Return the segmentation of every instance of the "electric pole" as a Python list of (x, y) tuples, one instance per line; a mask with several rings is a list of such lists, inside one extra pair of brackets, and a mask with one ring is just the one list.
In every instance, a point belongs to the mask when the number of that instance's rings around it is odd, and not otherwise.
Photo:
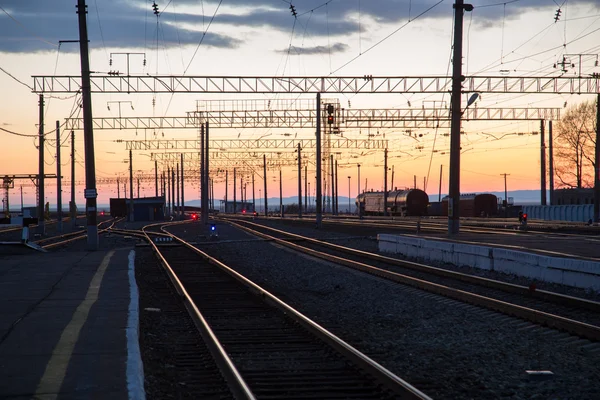
[(302, 178), (301, 157), (301, 147), (299, 142), (297, 147), (298, 159), (298, 217), (302, 219)]
[(281, 218), (284, 218), (284, 213), (282, 197), (282, 172), (280, 168), (279, 173), (279, 180), (280, 192), (280, 214)]
[(554, 172), (553, 149), (553, 137), (552, 122), (550, 119), (549, 124), (548, 134), (549, 150), (549, 155), (548, 153), (549, 161), (549, 174), (548, 172), (549, 177), (550, 205), (555, 205), (554, 194)]
[(266, 156), (267, 155), (263, 154), (263, 171), (264, 191), (264, 197), (265, 217), (269, 216), (268, 215), (268, 211), (267, 190), (267, 175), (266, 160)]
[(60, 122), (56, 120), (56, 153), (57, 175), (57, 228), (58, 232), (63, 232), (62, 209), (62, 186), (61, 171), (60, 136)]
[(504, 207), (504, 211), (505, 217), (506, 219), (508, 216), (508, 206), (507, 187), (507, 176), (510, 176), (510, 174), (509, 174), (503, 173), (505, 174), (499, 174), (504, 177), (504, 191), (505, 197), (503, 203)]
[(44, 99), (42, 93), (39, 96), (39, 137), (38, 141), (39, 149), (39, 164), (38, 187), (38, 227), (37, 232), (42, 235), (45, 233), (44, 196), (45, 198), (44, 188), (44, 148), (45, 144), (44, 129)]
[(185, 189), (184, 180), (184, 160), (183, 153), (180, 154), (181, 162), (181, 219), (184, 219), (185, 210), (184, 201), (184, 187)]
[(470, 4), (464, 4), (463, 0), (457, 0), (454, 5), (455, 13), (453, 48), (453, 67), (452, 84), (451, 107), (450, 157), (449, 190), (448, 213), (448, 235), (459, 234), (460, 224), (459, 216), (460, 187), (460, 150), (461, 112), (462, 86), (462, 51), (463, 29), (463, 15), (464, 11), (470, 12), (474, 7)]
[(321, 184), (322, 180), (321, 171), (322, 167), (321, 162), (321, 94), (317, 92), (316, 106), (317, 104), (316, 117), (316, 227), (317, 229), (321, 228), (322, 222), (322, 199)]
[(384, 185), (383, 206), (383, 215), (385, 216), (389, 215), (387, 213), (387, 168), (388, 154), (388, 150), (387, 147), (384, 151)]
[(86, 184), (86, 188), (84, 193), (86, 200), (87, 234), (87, 245), (89, 250), (97, 250), (99, 245), (97, 222), (97, 195), (95, 173), (95, 163), (93, 134), (90, 74), (87, 26), (86, 16), (87, 12), (85, 0), (78, 0), (77, 9), (79, 25), (79, 36), (81, 67), (82, 85), (81, 83), (84, 130), (85, 166)]
[(543, 206), (547, 205), (546, 198), (546, 159), (545, 136), (545, 127), (544, 120), (540, 120), (540, 151), (541, 151), (540, 155), (541, 177), (541, 205)]
[(129, 153), (129, 173), (130, 177), (129, 181), (130, 189), (129, 213), (129, 220), (130, 222), (134, 222), (134, 216), (133, 195), (133, 177), (132, 156), (132, 151), (130, 148)]
[(159, 194), (158, 187), (158, 171), (157, 160), (155, 160), (155, 167), (154, 165), (155, 173), (155, 197), (158, 197), (158, 192)]
[(71, 132), (71, 196), (70, 213), (72, 226), (74, 229), (77, 225), (76, 220), (77, 217), (76, 212), (75, 189), (75, 138), (74, 129)]
[(600, 222), (600, 139), (600, 94), (598, 94), (597, 99), (597, 111), (596, 132), (595, 155), (594, 163), (595, 169), (594, 201), (594, 222)]

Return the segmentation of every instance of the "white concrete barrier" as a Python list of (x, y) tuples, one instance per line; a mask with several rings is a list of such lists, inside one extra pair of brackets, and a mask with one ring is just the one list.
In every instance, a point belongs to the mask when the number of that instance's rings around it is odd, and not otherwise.
[(383, 252), (401, 254), (407, 257), (416, 258), (432, 261), (440, 261), (460, 266), (464, 265), (477, 268), (490, 270), (522, 276), (537, 280), (596, 290), (600, 292), (600, 262), (577, 259), (546, 256), (528, 252), (495, 247), (456, 243), (439, 240), (430, 240), (399, 235), (378, 234), (379, 251)]

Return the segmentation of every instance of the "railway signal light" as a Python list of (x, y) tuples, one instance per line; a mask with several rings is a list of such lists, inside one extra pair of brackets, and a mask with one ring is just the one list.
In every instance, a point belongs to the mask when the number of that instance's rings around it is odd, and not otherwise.
[(334, 123), (334, 108), (333, 104), (328, 104), (326, 110), (328, 115), (327, 116), (327, 123), (331, 125)]

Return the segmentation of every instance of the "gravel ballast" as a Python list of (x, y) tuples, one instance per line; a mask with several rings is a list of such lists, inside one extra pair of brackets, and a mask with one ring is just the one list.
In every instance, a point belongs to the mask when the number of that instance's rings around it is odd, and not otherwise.
[[(219, 222), (218, 227), (220, 242), (199, 243), (200, 248), (282, 298), (296, 308), (352, 344), (401, 377), (436, 399), (600, 399), (600, 353), (597, 348), (588, 351), (579, 343), (573, 343), (561, 333), (528, 325), (522, 321), (422, 292), (293, 252), (268, 242), (252, 240), (256, 238)], [(172, 228), (173, 232), (178, 233), (190, 240), (205, 241), (198, 224)], [(550, 370), (555, 374), (549, 380), (536, 380), (528, 377), (526, 370)], [(354, 247), (372, 251), (376, 243), (367, 239), (351, 239)], [(338, 232), (319, 232), (320, 238), (338, 239), (343, 235)], [(305, 229), (315, 236), (312, 228), (295, 227), (291, 230), (300, 233)]]

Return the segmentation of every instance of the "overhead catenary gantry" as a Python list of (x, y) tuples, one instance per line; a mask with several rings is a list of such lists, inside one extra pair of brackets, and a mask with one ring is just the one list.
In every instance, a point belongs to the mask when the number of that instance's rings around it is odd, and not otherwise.
[[(262, 149), (296, 149), (299, 144), (302, 149), (316, 149), (316, 140), (311, 139), (217, 139), (208, 141), (211, 151), (228, 150), (249, 150), (247, 151)], [(126, 140), (118, 139), (116, 143), (125, 143), (127, 150), (199, 150), (199, 145), (198, 140), (186, 139), (158, 140)], [(374, 139), (355, 139), (337, 138), (331, 140), (331, 149), (382, 149), (386, 148), (388, 144), (388, 140)]]
[[(212, 128), (279, 128), (296, 129), (316, 127), (316, 110), (250, 110), (228, 111), (216, 110), (218, 111), (201, 111), (187, 112), (186, 117), (93, 117), (93, 129), (98, 130), (113, 130), (134, 129), (139, 130), (196, 129), (205, 121), (209, 122)], [(347, 129), (354, 128), (450, 128), (450, 111), (446, 108), (370, 109), (342, 109), (336, 109), (336, 127)], [(463, 119), (470, 121), (523, 120), (559, 120), (561, 108), (471, 108), (464, 111)], [(79, 118), (67, 118), (65, 130), (79, 130), (83, 128), (83, 120)]]
[[(452, 89), (452, 78), (447, 76), (411, 77), (374, 76), (352, 77), (305, 77), (207, 76), (127, 76), (95, 75), (90, 77), (91, 91), (95, 93), (278, 93), (310, 94), (325, 93), (373, 94), (398, 93), (450, 93)], [(564, 94), (600, 94), (600, 77), (588, 76), (526, 77), (496, 76), (467, 76), (462, 81), (462, 93), (472, 92), (485, 93), (510, 93), (514, 94), (533, 93)], [(81, 76), (72, 75), (58, 76), (35, 75), (33, 79), (33, 92), (41, 94), (50, 93), (78, 93), (81, 89)]]

